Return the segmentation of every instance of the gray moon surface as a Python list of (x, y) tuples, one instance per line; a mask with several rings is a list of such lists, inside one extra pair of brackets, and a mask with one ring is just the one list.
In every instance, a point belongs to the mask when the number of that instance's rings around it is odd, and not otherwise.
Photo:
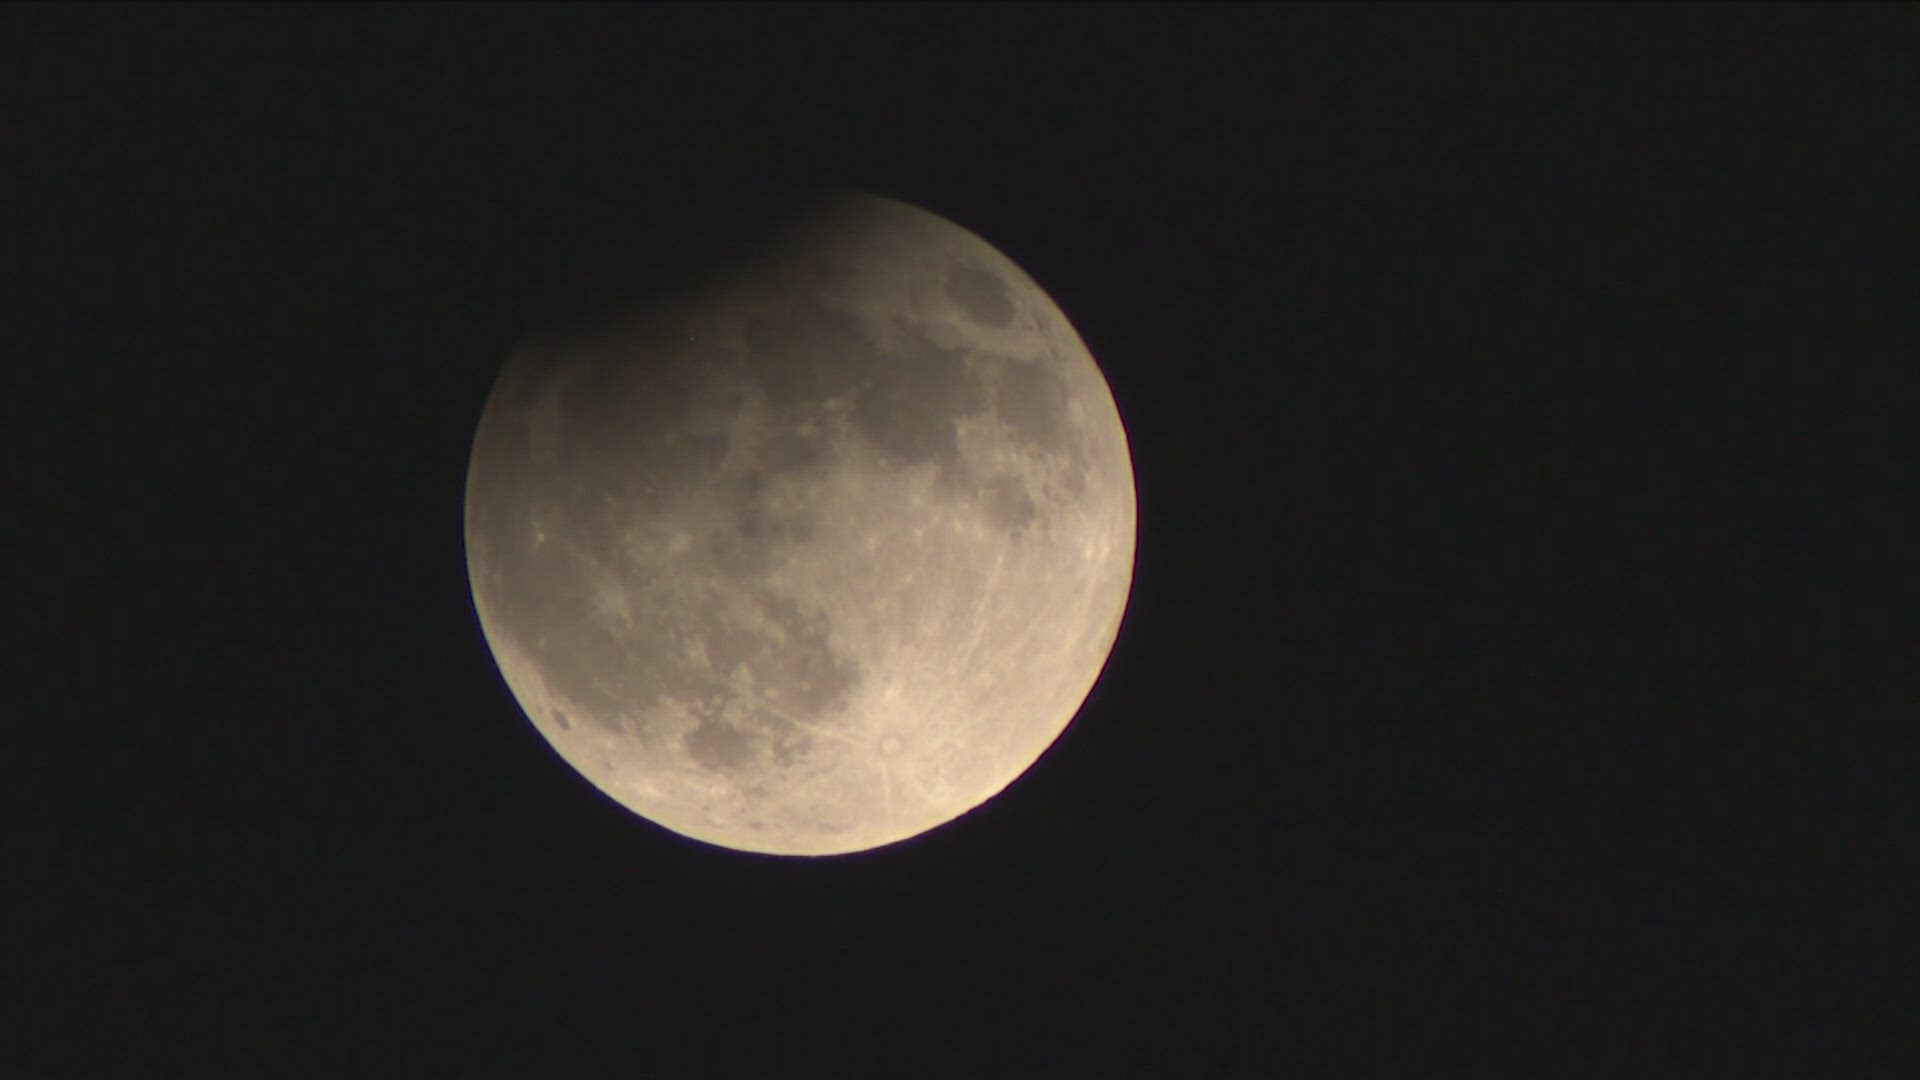
[(884, 846), (946, 823), (993, 797), (1037, 761), (1075, 716), (1109, 656), (1132, 583), (1137, 505), (1128, 442), (1107, 381), (1068, 319), (1033, 281), (990, 244), (945, 219), (888, 198), (843, 192), (794, 217), (785, 232), (727, 270), (592, 328), (528, 335), (507, 361), (484, 409), (472, 447), (464, 512), (468, 572), (482, 630), (510, 690), (558, 755), (609, 796), (659, 826), (712, 845), (770, 854), (827, 856)]

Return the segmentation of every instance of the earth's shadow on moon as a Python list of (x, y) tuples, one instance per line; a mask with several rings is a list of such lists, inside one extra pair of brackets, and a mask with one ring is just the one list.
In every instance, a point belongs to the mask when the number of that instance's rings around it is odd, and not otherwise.
[(562, 333), (600, 328), (645, 313), (671, 297), (698, 293), (708, 284), (724, 280), (760, 255), (811, 208), (823, 204), (842, 189), (826, 184), (773, 188), (733, 185), (720, 192), (682, 192), (680, 197), (637, 206), (621, 192), (582, 200), (545, 228), (535, 242), (537, 253), (523, 298), (523, 332)]

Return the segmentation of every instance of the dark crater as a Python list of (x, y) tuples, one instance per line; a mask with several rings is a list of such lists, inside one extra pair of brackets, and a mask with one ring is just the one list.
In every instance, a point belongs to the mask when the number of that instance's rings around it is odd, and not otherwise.
[[(848, 314), (811, 301), (795, 301), (776, 315), (763, 316), (749, 324), (745, 334), (754, 372), (765, 387), (775, 416), (803, 420), (828, 398), (853, 390), (854, 401), (850, 418), (855, 430), (901, 466), (933, 461), (949, 467), (957, 458), (955, 419), (985, 407), (986, 395), (969, 375), (964, 355), (916, 335), (907, 346), (882, 351)], [(824, 452), (799, 432), (797, 422), (769, 448), (768, 461), (774, 467), (817, 468)]]
[(1045, 363), (1008, 362), (1000, 365), (994, 387), (994, 406), (999, 417), (1022, 438), (1045, 449), (1059, 449), (1067, 419), (1068, 393), (1058, 374)]
[(860, 332), (857, 322), (846, 313), (812, 301), (796, 301), (745, 323), (743, 334), (752, 371), (764, 387), (774, 414), (781, 417), (800, 415), (796, 407), (816, 406), (883, 364), (875, 345)]
[(750, 740), (746, 735), (724, 722), (708, 719), (688, 733), (685, 739), (685, 748), (690, 758), (703, 767), (718, 771), (723, 771), (741, 768), (751, 763), (752, 759)]
[(946, 290), (948, 297), (969, 317), (975, 321), (993, 327), (1004, 327), (1012, 318), (1014, 307), (1005, 283), (999, 276), (975, 267), (960, 266), (949, 273)]
[(1003, 474), (987, 480), (984, 493), (984, 505), (989, 521), (1001, 529), (1011, 533), (1019, 532), (1031, 524), (1037, 516), (1037, 507), (1024, 486), (1015, 476)]

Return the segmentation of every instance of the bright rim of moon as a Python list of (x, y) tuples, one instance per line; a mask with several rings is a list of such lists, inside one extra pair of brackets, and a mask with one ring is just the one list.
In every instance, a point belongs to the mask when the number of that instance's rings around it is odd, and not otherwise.
[(865, 850), (921, 834), (987, 801), (1030, 767), (1073, 719), (1110, 653), (1130, 588), (1135, 544), (1135, 489), (1126, 438), (1106, 380), (1068, 320), (1032, 280), (986, 242), (946, 220), (890, 199), (848, 193), (818, 205), (753, 260), (697, 289), (598, 330), (529, 336), (508, 360), (482, 414), (472, 451), (466, 498), (467, 565), (482, 629), (509, 687), (542, 735), (582, 776), (640, 816), (697, 841), (753, 852), (817, 856)]

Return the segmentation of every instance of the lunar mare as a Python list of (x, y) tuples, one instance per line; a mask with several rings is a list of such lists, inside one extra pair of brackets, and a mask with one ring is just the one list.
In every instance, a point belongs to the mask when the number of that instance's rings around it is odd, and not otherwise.
[(1111, 651), (1130, 587), (1135, 539), (1134, 483), (1125, 434), (1104, 376), (1063, 313), (1013, 262), (960, 226), (893, 200), (849, 193), (817, 206), (753, 258), (679, 295), (593, 329), (528, 336), (507, 361), (483, 413), (471, 453), (466, 506), (467, 563), (480, 624), (509, 687), (542, 735), (583, 776), (638, 815), (699, 841), (754, 852), (819, 856), (868, 849), (917, 835), (981, 805), (1032, 765), (1074, 717)]

